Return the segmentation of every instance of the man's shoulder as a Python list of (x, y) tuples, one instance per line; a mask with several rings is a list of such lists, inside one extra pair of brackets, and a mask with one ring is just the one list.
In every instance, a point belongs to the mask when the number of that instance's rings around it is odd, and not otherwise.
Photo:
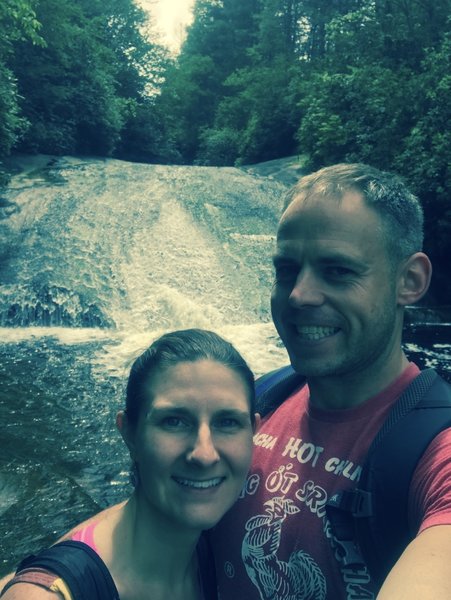
[(263, 375), (256, 380), (256, 411), (263, 416), (276, 409), (290, 396), (298, 389), (304, 386), (306, 382), (305, 377), (296, 373), (290, 364), (271, 371)]

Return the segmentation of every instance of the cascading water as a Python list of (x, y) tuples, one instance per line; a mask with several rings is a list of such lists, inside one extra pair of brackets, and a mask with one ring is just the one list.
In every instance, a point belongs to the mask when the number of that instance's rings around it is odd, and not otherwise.
[[(8, 229), (5, 239), (9, 249), (2, 272), (0, 319), (3, 326), (95, 326), (134, 330), (172, 326), (175, 321), (199, 321), (203, 324), (216, 320), (220, 323), (249, 323), (261, 319), (267, 309), (267, 298), (262, 302), (261, 283), (267, 283), (269, 270), (268, 250), (275, 227), (275, 219), (280, 207), (281, 185), (270, 181), (259, 181), (239, 170), (187, 167), (167, 167), (129, 164), (118, 161), (95, 161), (80, 163), (64, 161), (58, 171), (58, 185), (45, 184), (11, 191), (9, 199), (19, 208), (7, 221)], [(256, 245), (262, 248), (262, 259), (255, 252)]]
[[(55, 540), (60, 534), (101, 507), (123, 499), (128, 493), (128, 453), (114, 428), (115, 412), (122, 406), (123, 386), (131, 359), (163, 331), (188, 327), (212, 328), (234, 342), (258, 375), (288, 361), (271, 321), (268, 304), (272, 277), (271, 258), (274, 236), (286, 186), (272, 178), (255, 176), (240, 169), (144, 165), (112, 160), (81, 160), (65, 158), (51, 161), (39, 170), (22, 172), (14, 178), (0, 202), (0, 440), (2, 451), (0, 466), (0, 575), (13, 567), (19, 557)], [(448, 370), (450, 343), (436, 343), (424, 352), (427, 364), (440, 364)]]

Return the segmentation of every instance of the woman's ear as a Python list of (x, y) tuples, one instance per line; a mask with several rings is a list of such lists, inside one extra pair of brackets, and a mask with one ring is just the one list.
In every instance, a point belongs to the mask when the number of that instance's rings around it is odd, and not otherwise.
[(125, 411), (122, 410), (117, 413), (116, 418), (116, 425), (123, 439), (129, 450), (132, 460), (135, 460), (134, 454), (135, 450), (134, 435), (133, 429), (131, 426)]
[(432, 274), (432, 266), (428, 256), (421, 251), (410, 256), (401, 266), (398, 282), (398, 304), (402, 306), (410, 305), (419, 301), (426, 293), (429, 287)]

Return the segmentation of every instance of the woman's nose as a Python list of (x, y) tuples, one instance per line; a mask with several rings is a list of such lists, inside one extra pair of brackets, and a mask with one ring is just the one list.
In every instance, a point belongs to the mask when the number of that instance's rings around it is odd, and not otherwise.
[(210, 428), (208, 425), (201, 425), (198, 429), (196, 437), (192, 446), (189, 450), (187, 456), (188, 463), (197, 463), (203, 466), (209, 466), (214, 464), (220, 460), (219, 455), (213, 440)]

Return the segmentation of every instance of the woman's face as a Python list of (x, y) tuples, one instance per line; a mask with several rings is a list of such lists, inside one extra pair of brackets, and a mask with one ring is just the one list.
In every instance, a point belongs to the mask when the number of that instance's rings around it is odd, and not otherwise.
[(253, 432), (247, 388), (239, 375), (231, 369), (213, 360), (199, 360), (194, 362), (182, 362), (159, 373), (150, 381), (149, 402), (143, 408), (136, 429), (127, 440), (132, 456), (138, 467), (140, 484), (138, 492), (158, 519), (167, 519), (168, 523), (200, 530), (212, 527), (232, 505), (242, 489), (251, 461)]

